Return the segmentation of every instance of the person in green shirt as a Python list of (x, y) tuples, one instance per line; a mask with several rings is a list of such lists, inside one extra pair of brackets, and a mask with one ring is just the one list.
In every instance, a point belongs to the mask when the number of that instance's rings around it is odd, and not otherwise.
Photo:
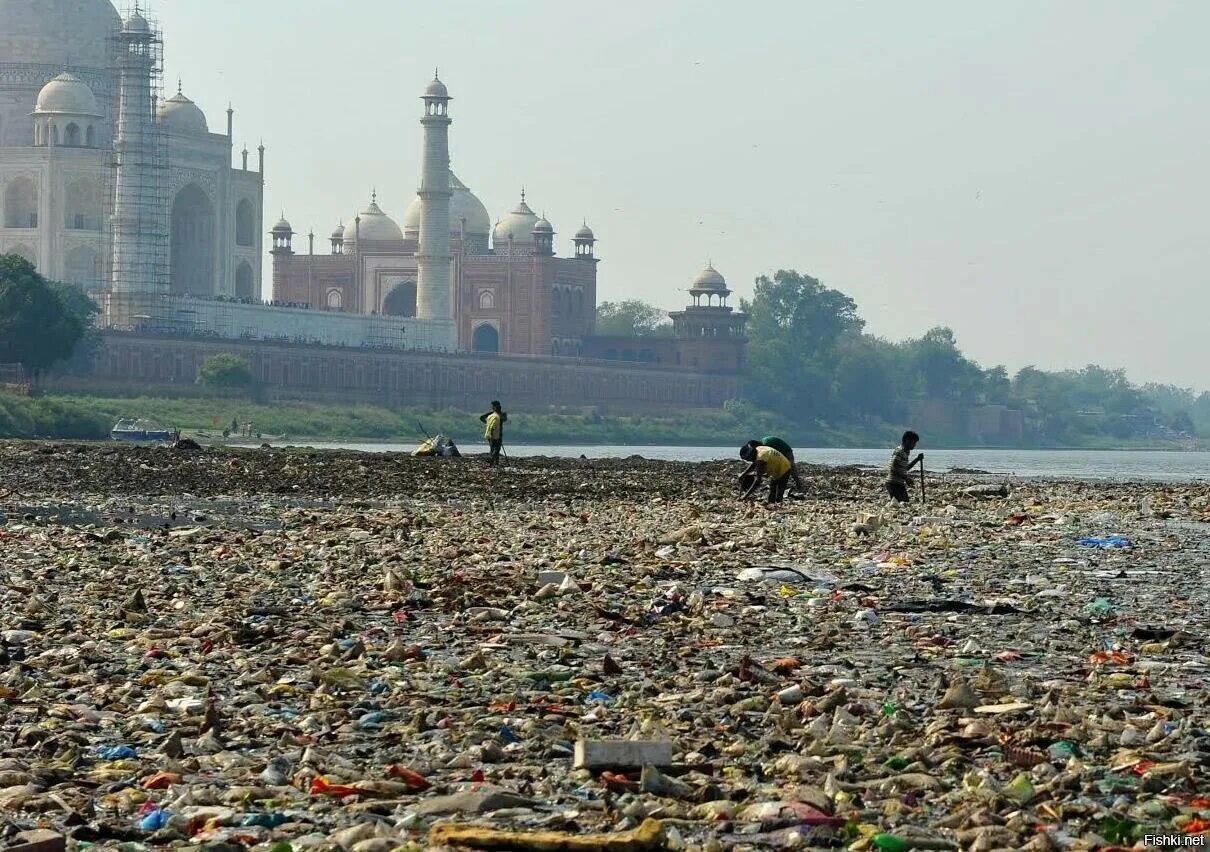
[[(767, 436), (758, 441), (754, 439), (747, 442), (745, 446), (754, 448), (762, 446), (770, 447), (776, 450), (790, 462), (790, 477), (796, 492), (805, 494), (805, 487), (799, 475), (796, 464), (793, 450), (787, 442), (777, 436)], [(741, 487), (746, 489), (749, 483), (743, 479), (741, 474)]]

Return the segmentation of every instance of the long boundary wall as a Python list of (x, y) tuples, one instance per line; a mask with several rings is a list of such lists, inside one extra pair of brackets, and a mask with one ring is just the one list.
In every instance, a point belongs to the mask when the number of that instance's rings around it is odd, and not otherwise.
[(330, 401), (369, 402), (394, 408), (418, 404), (441, 406), (480, 406), (497, 397), (510, 406), (602, 406), (617, 410), (651, 410), (675, 408), (718, 408), (741, 393), (740, 377), (632, 364), (620, 365), (586, 359), (488, 355), (320, 346), (286, 342), (200, 338), (106, 331), (90, 376), (62, 376), (53, 383), (63, 390), (145, 392), (172, 390), (183, 393), (195, 387), (197, 372), (207, 357), (229, 352), (247, 358), (257, 381), (272, 398), (297, 398)]

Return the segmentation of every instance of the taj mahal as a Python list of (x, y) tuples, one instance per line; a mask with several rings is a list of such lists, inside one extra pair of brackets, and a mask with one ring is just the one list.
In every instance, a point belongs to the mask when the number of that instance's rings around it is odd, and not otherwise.
[[(76, 283), (97, 299), (108, 331), (181, 338), (286, 341), (316, 346), (628, 361), (710, 373), (743, 372), (745, 318), (726, 303), (731, 291), (722, 275), (709, 266), (689, 282), (691, 305), (672, 315), (674, 336), (643, 341), (594, 335), (598, 288), (598, 241), (587, 222), (575, 223), (563, 257), (554, 224), (536, 213), (522, 190), (509, 210), (496, 218), (451, 168), (449, 149), (453, 96), (437, 74), (418, 87), (419, 152), (417, 193), (394, 219), (374, 193), (342, 216), (350, 200), (334, 205), (330, 235), (297, 234), (286, 217), (265, 228), (265, 148), (235, 150), (235, 108), (229, 107), (219, 133), (181, 84), (163, 85), (164, 36), (148, 12), (135, 7), (121, 14), (106, 0), (0, 0), (0, 253), (18, 253), (50, 278)], [(272, 281), (261, 281), (266, 249), (271, 261)]]

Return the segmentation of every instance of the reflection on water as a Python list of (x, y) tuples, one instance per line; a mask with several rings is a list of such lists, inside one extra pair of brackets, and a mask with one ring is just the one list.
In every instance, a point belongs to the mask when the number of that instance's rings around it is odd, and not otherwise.
[[(1017, 450), (995, 449), (933, 450), (925, 450), (927, 470), (938, 472), (961, 468), (1022, 477), (1047, 477), (1173, 481), (1210, 481), (1210, 452), (1129, 451), (1125, 450)], [(505, 453), (512, 457), (547, 456), (559, 457), (620, 458), (636, 455), (651, 459), (678, 461), (734, 460), (739, 464), (738, 447), (707, 447), (602, 445), (590, 446), (509, 444)], [(885, 466), (890, 449), (796, 448), (797, 461), (813, 464)], [(317, 442), (307, 445), (320, 449), (343, 449), (367, 452), (411, 452), (416, 445), (406, 443)], [(464, 454), (487, 453), (486, 445), (460, 444)]]

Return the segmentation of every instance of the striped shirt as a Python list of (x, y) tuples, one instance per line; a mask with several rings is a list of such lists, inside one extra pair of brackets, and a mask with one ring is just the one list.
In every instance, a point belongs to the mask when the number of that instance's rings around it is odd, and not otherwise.
[(901, 485), (909, 485), (910, 479), (908, 472), (910, 463), (909, 453), (903, 446), (899, 446), (893, 452), (889, 461), (887, 483)]

